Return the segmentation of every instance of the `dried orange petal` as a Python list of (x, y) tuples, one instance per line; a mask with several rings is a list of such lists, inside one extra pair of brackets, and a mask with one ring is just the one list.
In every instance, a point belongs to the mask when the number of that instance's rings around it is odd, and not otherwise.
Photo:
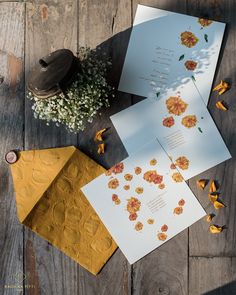
[(225, 207), (226, 206), (222, 203), (216, 200), (216, 202), (215, 200), (213, 204), (215, 208), (216, 209), (220, 209)]
[(197, 180), (197, 182), (196, 182), (198, 187), (202, 189), (202, 191), (205, 187), (207, 183), (207, 180), (205, 179), (199, 179), (201, 180)]
[(217, 188), (217, 186), (214, 180), (213, 181), (212, 180), (210, 184), (209, 191), (211, 193), (216, 192)]
[(211, 222), (213, 219), (215, 215), (213, 214), (208, 214), (206, 217), (206, 221), (209, 222)]
[(211, 225), (209, 228), (209, 229), (212, 234), (216, 234), (222, 232), (223, 229), (224, 228), (217, 225)]
[(216, 107), (221, 110), (225, 111), (229, 110), (228, 109), (223, 101), (220, 101), (216, 102)]
[(96, 132), (94, 139), (94, 141), (103, 141), (102, 134), (103, 136), (103, 133), (108, 129), (105, 128), (103, 129), (102, 129)]
[(102, 143), (98, 145), (98, 148), (97, 153), (100, 154), (104, 154), (105, 150), (105, 145), (106, 144)]
[(217, 202), (217, 200), (219, 196), (218, 194), (209, 194), (208, 196), (211, 202), (214, 203), (216, 200)]
[(212, 90), (214, 91), (218, 91), (218, 94), (221, 95), (229, 89), (230, 89), (230, 84), (222, 80), (221, 81), (217, 86), (216, 84), (216, 87)]

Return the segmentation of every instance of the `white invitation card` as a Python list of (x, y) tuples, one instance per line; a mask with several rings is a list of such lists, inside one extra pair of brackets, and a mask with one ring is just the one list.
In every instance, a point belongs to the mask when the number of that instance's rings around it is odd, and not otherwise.
[(218, 22), (167, 11), (142, 5), (138, 5), (122, 72), (118, 89), (121, 91), (155, 99), (161, 94), (166, 94), (166, 91), (171, 90), (175, 91), (180, 84), (184, 84), (191, 80), (197, 88), (206, 105), (207, 104), (211, 88), (225, 28), (225, 24)]
[(158, 142), (154, 140), (140, 149), (137, 153), (119, 163), (81, 189), (126, 257), (131, 264), (135, 262), (204, 216), (205, 212), (183, 179), (179, 172), (170, 160)]
[(150, 142), (152, 139), (156, 138), (186, 180), (232, 157), (231, 156), (213, 120), (199, 94), (191, 81), (178, 87), (174, 90), (166, 90), (165, 94), (160, 94), (160, 99), (157, 101), (146, 99), (112, 116), (111, 119), (129, 155), (140, 149), (146, 142)]

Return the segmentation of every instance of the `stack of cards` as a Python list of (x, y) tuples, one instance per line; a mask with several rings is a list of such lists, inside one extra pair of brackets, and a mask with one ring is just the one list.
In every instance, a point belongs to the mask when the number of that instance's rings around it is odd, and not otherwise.
[(184, 181), (230, 158), (230, 154), (206, 107), (210, 92), (224, 31), (225, 24), (139, 5), (137, 11), (118, 90), (146, 97), (146, 99), (111, 117), (113, 123), (129, 155), (127, 159), (113, 167), (106, 173), (84, 186), (82, 190), (129, 261), (133, 263), (204, 216), (205, 212), (187, 185)]

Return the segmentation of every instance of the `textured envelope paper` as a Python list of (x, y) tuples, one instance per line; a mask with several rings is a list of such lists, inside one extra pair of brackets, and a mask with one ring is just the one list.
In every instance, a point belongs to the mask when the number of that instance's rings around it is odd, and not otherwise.
[(124, 254), (130, 263), (135, 262), (204, 216), (205, 212), (187, 185), (183, 180), (181, 174), (177, 171), (164, 151), (157, 141), (152, 141), (136, 153), (112, 168), (106, 173), (100, 176), (82, 188), (82, 190), (98, 214)]
[(81, 191), (80, 188), (98, 176), (104, 173), (105, 169), (100, 166), (84, 154), (71, 145), (70, 147), (27, 151), (21, 151), (19, 154), (19, 159), (16, 163), (11, 165), (11, 169), (13, 178), (16, 200), (17, 210), (19, 221), (47, 240), (92, 273), (97, 274), (109, 258), (113, 253), (117, 247), (107, 230)]
[(166, 90), (175, 89), (176, 85), (183, 84), (192, 79), (206, 105), (207, 104), (211, 88), (222, 41), (225, 27), (224, 23), (202, 19), (182, 14), (175, 13), (142, 5), (138, 5), (122, 73), (119, 86), (120, 91), (131, 93), (146, 97), (156, 97), (156, 93), (160, 93), (164, 94)]

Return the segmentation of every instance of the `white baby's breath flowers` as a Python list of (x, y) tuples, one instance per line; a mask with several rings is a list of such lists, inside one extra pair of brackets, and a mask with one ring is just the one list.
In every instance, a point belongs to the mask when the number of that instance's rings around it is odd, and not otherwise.
[(110, 96), (114, 97), (113, 91), (114, 89), (106, 81), (107, 70), (111, 63), (107, 58), (100, 59), (97, 55), (95, 51), (88, 48), (81, 47), (79, 50), (79, 56), (81, 63), (81, 70), (75, 80), (65, 92), (47, 99), (39, 99), (30, 92), (28, 94), (28, 98), (34, 102), (32, 108), (34, 112), (34, 117), (45, 121), (48, 126), (50, 121), (55, 122), (57, 127), (61, 124), (65, 124), (71, 132), (76, 132), (84, 130), (87, 122), (92, 122), (94, 117), (103, 106), (108, 107), (110, 103), (108, 99)]

